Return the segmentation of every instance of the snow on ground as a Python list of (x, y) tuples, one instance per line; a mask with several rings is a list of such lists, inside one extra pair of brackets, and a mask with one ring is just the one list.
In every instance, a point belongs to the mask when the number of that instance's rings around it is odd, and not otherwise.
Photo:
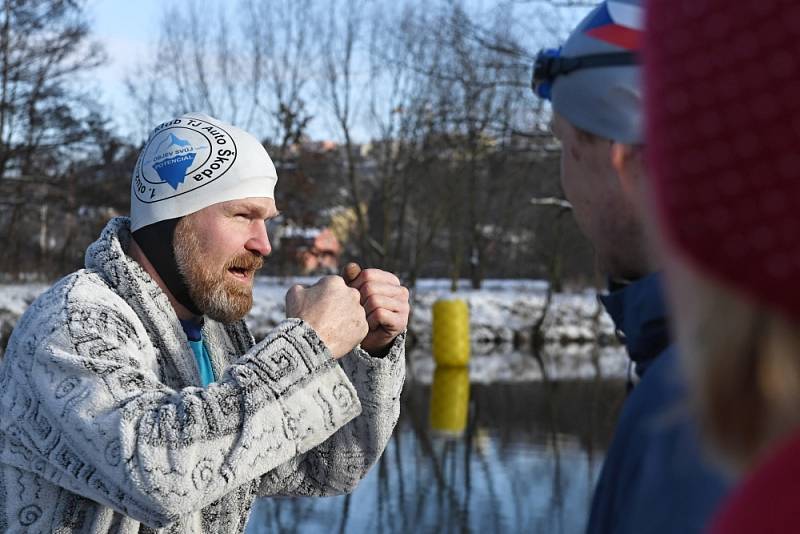
[[(541, 364), (530, 351), (514, 350), (482, 354), (472, 353), (469, 364), (470, 383), (520, 382), (539, 381), (543, 379), (543, 366), (548, 380), (585, 379), (620, 379), (627, 376), (627, 358), (622, 346), (612, 346), (602, 347), (596, 344), (572, 344), (567, 345), (555, 344), (545, 345), (540, 352)], [(427, 384), (431, 384), (436, 365), (429, 349), (424, 347), (416, 347), (408, 353), (408, 379)]]
[(4, 284), (0, 285), (0, 313), (4, 312), (12, 314), (18, 317), (22, 314), (38, 295), (45, 291), (49, 287), (48, 284), (38, 283), (25, 283), (23, 284)]
[(0, 284), (0, 356), (1, 358), (14, 326), (17, 320), (38, 295), (42, 293), (48, 286), (41, 283), (29, 283), (25, 284)]
[[(542, 378), (541, 366), (528, 349), (532, 327), (540, 318), (545, 306), (547, 283), (536, 280), (486, 280), (481, 290), (472, 290), (464, 280), (456, 292), (450, 292), (450, 280), (429, 279), (420, 281), (412, 295), (413, 309), (410, 328), (418, 346), (409, 353), (409, 377), (430, 382), (434, 364), (430, 354), (432, 313), (432, 305), (440, 298), (462, 298), (469, 304), (472, 353), (470, 372), (472, 380), (478, 382), (537, 380)], [(614, 326), (599, 307), (594, 291), (554, 294), (543, 325), (545, 345), (540, 354), (549, 378), (576, 378), (625, 376), (627, 361), (622, 350), (614, 341)], [(293, 284), (311, 285), (317, 278), (286, 278), (265, 277), (257, 279), (254, 289), (254, 306), (247, 320), (256, 338), (261, 338), (284, 318), (284, 294)], [(49, 285), (40, 283), (0, 284), (0, 355), (15, 322), (28, 306)]]
[[(487, 283), (482, 290), (461, 289), (451, 293), (448, 286), (442, 286), (421, 284), (415, 293), (411, 328), (424, 344), (430, 344), (433, 304), (439, 299), (464, 299), (470, 308), (470, 330), (473, 343), (489, 342), (493, 344), (512, 343), (520, 338), (529, 339), (532, 328), (541, 317), (546, 301), (546, 283), (534, 280), (524, 281), (515, 280), (495, 285)], [(600, 341), (606, 345), (614, 336), (614, 325), (602, 310), (593, 289), (580, 292), (555, 294), (549, 307), (542, 327), (547, 341), (564, 343)]]

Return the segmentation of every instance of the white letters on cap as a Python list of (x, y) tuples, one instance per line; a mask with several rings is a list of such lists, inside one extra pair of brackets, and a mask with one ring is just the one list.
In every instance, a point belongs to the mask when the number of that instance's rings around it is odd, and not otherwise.
[(162, 220), (184, 216), (219, 202), (250, 197), (274, 197), (274, 187), (278, 178), (273, 163), (261, 143), (252, 135), (238, 128), (201, 114), (187, 114), (156, 127), (141, 152), (132, 176), (131, 189), (131, 229), (135, 230)]

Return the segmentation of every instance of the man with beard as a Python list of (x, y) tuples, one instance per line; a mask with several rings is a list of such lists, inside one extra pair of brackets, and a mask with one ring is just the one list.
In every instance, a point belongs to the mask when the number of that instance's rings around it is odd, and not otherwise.
[(188, 114), (157, 127), (143, 148), (132, 177), (131, 218), (113, 218), (86, 254), (86, 268), (65, 277), (36, 300), (17, 324), (0, 370), (0, 532), (242, 532), (254, 498), (271, 495), (332, 495), (351, 491), (381, 454), (397, 421), (404, 371), (404, 332), (408, 317), (408, 293), (393, 274), (368, 268), (347, 282), (333, 275), (308, 288), (294, 286), (286, 295), (287, 318), (257, 344), (242, 319), (252, 306), (253, 276), (271, 250), (264, 221), (276, 215), (273, 191), (278, 177), (265, 149), (251, 134), (203, 115)]

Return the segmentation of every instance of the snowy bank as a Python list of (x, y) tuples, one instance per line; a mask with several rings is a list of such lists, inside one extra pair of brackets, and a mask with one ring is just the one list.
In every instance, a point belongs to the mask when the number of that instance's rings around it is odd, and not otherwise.
[[(618, 346), (602, 347), (598, 345), (580, 344), (563, 345), (559, 344), (548, 344), (541, 349), (538, 360), (531, 352), (515, 350), (504, 352), (480, 354), (473, 354), (468, 365), (470, 382), (486, 384), (497, 383), (509, 383), (548, 380), (568, 380), (619, 379), (627, 377), (628, 360), (622, 347)], [(436, 366), (429, 350), (417, 347), (408, 352), (408, 379), (425, 384), (431, 384)]]
[[(615, 341), (613, 325), (599, 307), (594, 291), (555, 294), (542, 324), (544, 345), (539, 354), (541, 363), (531, 355), (529, 342), (534, 325), (540, 320), (546, 304), (546, 283), (534, 280), (487, 280), (480, 291), (459, 287), (457, 292), (450, 292), (448, 280), (421, 280), (412, 295), (413, 311), (410, 326), (411, 336), (417, 348), (408, 354), (413, 377), (428, 382), (433, 366), (430, 349), (433, 302), (441, 298), (462, 298), (469, 304), (472, 350), (471, 377), (478, 382), (529, 380), (542, 378), (542, 363), (548, 378), (575, 378), (600, 376), (622, 376), (625, 371), (625, 358)], [(312, 284), (316, 278), (277, 278), (266, 277), (257, 279), (254, 290), (254, 306), (247, 320), (256, 338), (261, 338), (284, 318), (284, 294), (294, 284)], [(5, 348), (11, 330), (19, 317), (30, 304), (49, 285), (38, 283), (0, 284), (0, 351)]]

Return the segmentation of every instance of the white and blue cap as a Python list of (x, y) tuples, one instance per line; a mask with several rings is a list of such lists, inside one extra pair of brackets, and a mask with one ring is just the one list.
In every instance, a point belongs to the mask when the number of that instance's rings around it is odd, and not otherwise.
[(273, 197), (277, 178), (275, 166), (264, 147), (252, 134), (203, 114), (189, 113), (159, 125), (152, 132), (140, 154), (133, 173), (131, 185), (131, 230), (135, 231), (143, 227), (162, 221), (179, 218), (220, 202), (251, 197)]
[(643, 142), (643, 104), (638, 55), (642, 38), (643, 14), (640, 0), (606, 0), (593, 9), (574, 30), (560, 49), (542, 50), (537, 57), (532, 82), (533, 91), (539, 96), (552, 101), (553, 109), (576, 127), (596, 135), (626, 144), (639, 144)]

